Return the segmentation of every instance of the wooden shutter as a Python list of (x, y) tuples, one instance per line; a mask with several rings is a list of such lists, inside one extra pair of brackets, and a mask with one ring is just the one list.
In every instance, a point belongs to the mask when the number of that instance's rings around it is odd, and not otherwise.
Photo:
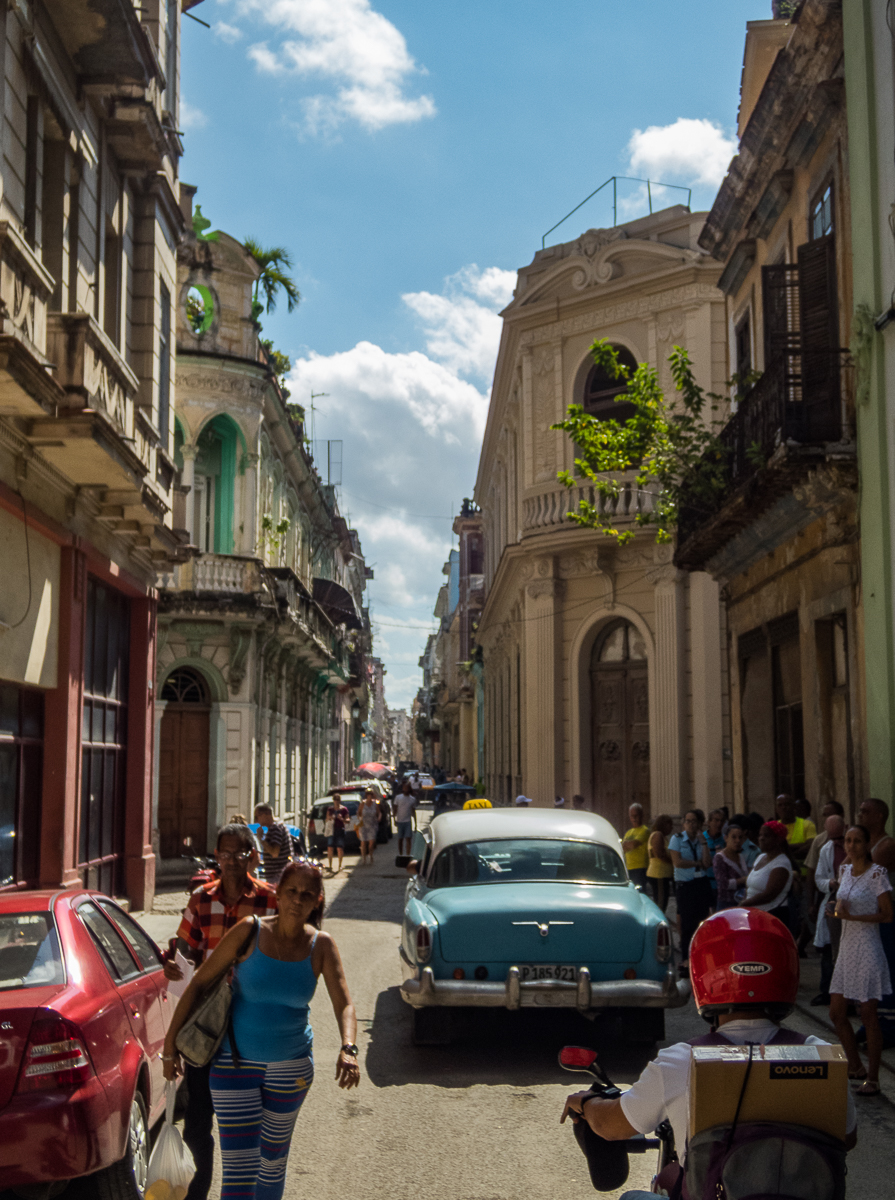
[(802, 432), (799, 440), (811, 442), (835, 441), (841, 437), (840, 361), (835, 242), (833, 234), (799, 246), (798, 255), (800, 287), (800, 326), (802, 369)]

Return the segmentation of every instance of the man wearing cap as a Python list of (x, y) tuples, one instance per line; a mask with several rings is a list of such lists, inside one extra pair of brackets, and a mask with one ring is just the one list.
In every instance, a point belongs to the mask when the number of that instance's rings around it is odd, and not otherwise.
[(529, 806), (533, 803), (532, 799), (525, 796), (525, 795), (520, 794), (516, 796), (515, 805), (517, 807), (525, 807)]

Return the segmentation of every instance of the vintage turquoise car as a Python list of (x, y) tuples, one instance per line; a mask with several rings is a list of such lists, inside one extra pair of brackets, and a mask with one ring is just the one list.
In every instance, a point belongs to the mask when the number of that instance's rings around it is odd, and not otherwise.
[(404, 969), (401, 997), (413, 1008), (415, 1042), (443, 1042), (449, 1039), (448, 1009), (462, 1007), (569, 1007), (591, 1016), (606, 1010), (620, 1010), (629, 1038), (650, 1041), (664, 1037), (664, 1009), (686, 1004), (690, 983), (677, 980), (670, 927), (660, 909), (628, 879), (619, 836), (605, 819), (587, 812), (499, 808), (441, 814), (414, 840), (419, 866), (407, 887), (400, 953)]

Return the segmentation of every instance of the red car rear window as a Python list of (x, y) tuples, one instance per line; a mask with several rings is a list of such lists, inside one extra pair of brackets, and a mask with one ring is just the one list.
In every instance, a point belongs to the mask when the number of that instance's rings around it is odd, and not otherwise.
[(47, 912), (0, 914), (0, 991), (50, 985), (64, 984), (64, 970), (58, 935), (51, 915)]

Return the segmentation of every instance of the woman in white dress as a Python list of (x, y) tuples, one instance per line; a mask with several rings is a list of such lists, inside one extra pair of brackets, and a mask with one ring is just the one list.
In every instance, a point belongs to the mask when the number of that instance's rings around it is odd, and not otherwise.
[[(878, 1000), (892, 991), (890, 976), (878, 926), (893, 920), (892, 890), (887, 871), (872, 861), (870, 847), (870, 833), (862, 826), (853, 826), (845, 833), (846, 860), (840, 868), (834, 915), (843, 921), (841, 943), (830, 986), (830, 1016), (848, 1059), (848, 1078), (863, 1081), (857, 1092), (862, 1095), (879, 1095), (878, 1076), (883, 1041), (877, 1013)], [(858, 1050), (855, 1035), (847, 1016), (848, 1000), (858, 1004), (866, 1032), (868, 1064), (865, 1072)]]

